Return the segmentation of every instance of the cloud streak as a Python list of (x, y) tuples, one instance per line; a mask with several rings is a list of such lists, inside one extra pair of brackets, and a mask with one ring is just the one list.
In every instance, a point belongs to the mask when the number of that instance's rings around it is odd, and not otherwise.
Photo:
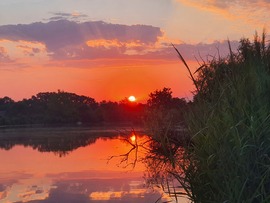
[(239, 19), (240, 21), (253, 26), (259, 26), (263, 27), (270, 23), (270, 15), (269, 11), (270, 7), (270, 0), (177, 0), (177, 1), (186, 5), (210, 12), (221, 15), (226, 18), (234, 21)]
[(189, 5), (198, 6), (202, 8), (218, 8), (224, 10), (237, 6), (246, 7), (252, 7), (257, 6), (255, 7), (262, 6), (270, 6), (270, 1), (268, 0), (177, 0), (180, 2), (184, 3), (188, 3), (189, 1)]
[(79, 13), (77, 12), (70, 13), (60, 12), (53, 12), (53, 17), (51, 17), (48, 19), (46, 19), (50, 21), (65, 20), (83, 20), (88, 17), (88, 15)]

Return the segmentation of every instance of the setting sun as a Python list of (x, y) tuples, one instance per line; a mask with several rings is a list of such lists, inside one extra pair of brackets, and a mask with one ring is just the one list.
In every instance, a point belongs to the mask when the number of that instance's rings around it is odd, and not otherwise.
[(129, 96), (128, 100), (131, 102), (135, 102), (136, 100), (135, 96)]

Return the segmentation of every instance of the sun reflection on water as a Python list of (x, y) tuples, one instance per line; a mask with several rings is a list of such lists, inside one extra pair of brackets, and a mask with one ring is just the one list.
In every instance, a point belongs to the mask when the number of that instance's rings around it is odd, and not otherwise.
[(133, 142), (131, 143), (135, 143), (136, 139), (136, 135), (134, 134), (133, 133), (130, 137), (130, 140)]

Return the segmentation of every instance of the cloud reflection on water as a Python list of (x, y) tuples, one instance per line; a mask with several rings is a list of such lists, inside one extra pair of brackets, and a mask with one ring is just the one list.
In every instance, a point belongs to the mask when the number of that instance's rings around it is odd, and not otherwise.
[[(135, 202), (139, 203), (154, 202), (159, 198), (160, 194), (156, 191), (145, 188), (144, 180), (140, 177), (135, 177), (131, 172), (129, 175), (118, 172), (117, 176), (127, 176), (122, 178), (103, 178), (83, 179), (85, 178), (77, 179), (72, 179), (69, 175), (64, 180), (63, 174), (59, 174), (59, 180), (57, 180), (57, 174), (54, 175), (54, 180), (52, 179), (41, 177), (42, 178), (25, 179), (17, 180), (19, 182), (8, 185), (0, 185), (1, 192), (0, 193), (0, 202), (37, 202), (35, 203), (44, 202), (48, 203), (55, 202), (120, 202)], [(88, 172), (82, 172), (82, 178), (88, 173), (89, 177), (93, 176), (90, 171)], [(95, 170), (93, 174), (97, 174)], [(112, 174), (116, 175), (115, 172)]]

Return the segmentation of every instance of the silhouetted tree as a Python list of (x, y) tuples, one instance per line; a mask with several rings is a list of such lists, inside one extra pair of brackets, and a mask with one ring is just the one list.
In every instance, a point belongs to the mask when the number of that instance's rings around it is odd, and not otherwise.
[(121, 123), (125, 122), (140, 123), (142, 118), (145, 105), (138, 103), (132, 103), (128, 101), (114, 102), (108, 101), (104, 101), (97, 103), (92, 97), (80, 96), (73, 93), (59, 91), (57, 92), (43, 92), (31, 97), (30, 99), (24, 99), (21, 101), (15, 102), (11, 99), (7, 97), (0, 99), (0, 125), (46, 124), (67, 124), (86, 123), (84, 124), (105, 122), (112, 123)]
[(12, 107), (15, 102), (11, 98), (7, 97), (2, 97), (4, 98), (0, 98), (0, 125), (7, 125), (9, 124), (9, 120), (6, 117), (6, 112)]
[(168, 128), (174, 128), (175, 126), (176, 125), (183, 124), (183, 114), (186, 109), (187, 105), (187, 103), (185, 99), (181, 98), (176, 98), (172, 97), (172, 92), (170, 88), (164, 88), (161, 90), (157, 90), (152, 93), (149, 94), (149, 98), (150, 97), (147, 101), (147, 106), (146, 110), (145, 121), (149, 128), (153, 130), (157, 129), (162, 131)]
[(170, 108), (170, 106), (172, 103), (172, 92), (170, 88), (164, 88), (161, 90), (157, 90), (149, 94), (149, 98), (150, 97), (147, 101), (147, 107), (150, 108)]
[[(7, 110), (5, 114), (5, 119), (9, 121), (10, 124), (36, 124), (34, 123), (43, 124), (41, 123), (49, 124), (70, 123), (83, 122), (88, 123), (93, 122), (97, 122), (99, 118), (96, 113), (98, 107), (98, 103), (92, 98), (84, 96), (80, 96), (73, 93), (70, 93), (58, 91), (59, 92), (49, 92), (39, 93), (35, 96), (32, 96), (32, 98), (23, 100), (18, 102), (12, 102), (11, 100), (5, 99), (4, 105), (6, 109), (7, 108), (7, 102), (12, 103), (12, 107)], [(1, 102), (0, 107), (1, 109)]]

